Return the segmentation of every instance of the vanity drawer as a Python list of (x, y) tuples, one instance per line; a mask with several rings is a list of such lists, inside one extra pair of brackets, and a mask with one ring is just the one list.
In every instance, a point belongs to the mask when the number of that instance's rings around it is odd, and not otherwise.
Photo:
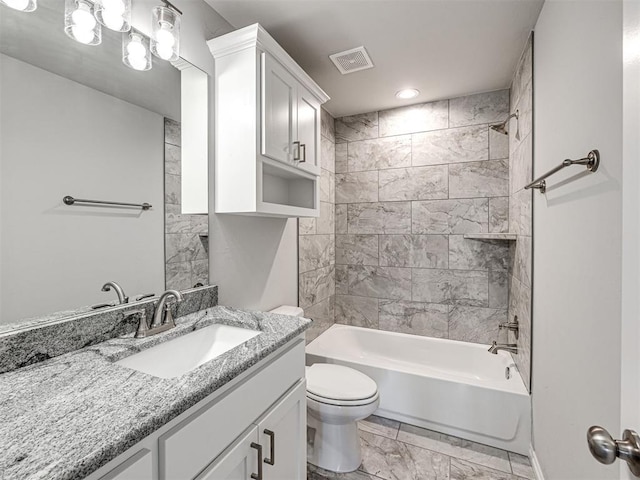
[(305, 375), (304, 366), (304, 341), (300, 340), (286, 351), (239, 384), (215, 399), (206, 406), (159, 438), (160, 480), (181, 480), (193, 478), (199, 473), (245, 430), (249, 425), (278, 400), (280, 396)]

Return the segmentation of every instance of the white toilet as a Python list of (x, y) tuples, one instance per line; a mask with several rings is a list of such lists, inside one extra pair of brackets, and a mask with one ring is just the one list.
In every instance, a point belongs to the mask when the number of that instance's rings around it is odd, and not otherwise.
[[(307, 459), (309, 463), (333, 472), (348, 472), (356, 470), (362, 462), (360, 441), (356, 422), (373, 414), (379, 404), (379, 397), (377, 385), (370, 377), (354, 369), (338, 365), (317, 363), (306, 367), (307, 393), (307, 411), (308, 441)], [(300, 307), (283, 306), (275, 309), (270, 312), (289, 315), (302, 316), (304, 312)]]

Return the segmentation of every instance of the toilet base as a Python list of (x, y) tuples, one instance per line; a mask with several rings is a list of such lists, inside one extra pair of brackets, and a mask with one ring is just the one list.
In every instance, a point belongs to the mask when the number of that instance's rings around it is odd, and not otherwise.
[(311, 464), (329, 471), (342, 473), (351, 472), (357, 470), (362, 462), (360, 440), (356, 421), (338, 425), (325, 423), (316, 420), (312, 415), (307, 414), (308, 430), (307, 461)]

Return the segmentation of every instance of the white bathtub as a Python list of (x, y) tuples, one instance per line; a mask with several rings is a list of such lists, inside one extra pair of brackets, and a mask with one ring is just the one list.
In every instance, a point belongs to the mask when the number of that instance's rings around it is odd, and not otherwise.
[(377, 415), (526, 455), (529, 451), (530, 441), (531, 407), (529, 395), (519, 374), (513, 369), (511, 379), (506, 379), (505, 370), (512, 362), (510, 355), (504, 352), (493, 355), (487, 352), (488, 346), (335, 324), (306, 347), (307, 365), (320, 362), (340, 364), (354, 368), (368, 375), (377, 382), (380, 394), (380, 404)]

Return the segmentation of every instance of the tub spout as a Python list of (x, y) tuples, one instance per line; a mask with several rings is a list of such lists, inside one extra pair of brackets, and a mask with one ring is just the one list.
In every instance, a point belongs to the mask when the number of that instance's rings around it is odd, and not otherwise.
[(503, 350), (512, 353), (517, 354), (518, 352), (517, 344), (499, 344), (495, 341), (494, 340), (491, 346), (488, 350), (489, 353), (496, 354), (499, 352), (497, 351)]

